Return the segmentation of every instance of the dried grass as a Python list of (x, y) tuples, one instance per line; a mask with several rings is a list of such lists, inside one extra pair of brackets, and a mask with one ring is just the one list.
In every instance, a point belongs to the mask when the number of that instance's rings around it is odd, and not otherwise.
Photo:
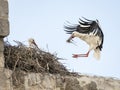
[(65, 67), (65, 66), (61, 64), (58, 60), (58, 57), (48, 52), (46, 52), (42, 50), (39, 49), (37, 50), (33, 48), (26, 47), (25, 45), (21, 45), (13, 46), (9, 44), (5, 44), (5, 48), (4, 52), (5, 58), (5, 67), (10, 69), (14, 71), (17, 69), (22, 70), (26, 72), (33, 72), (37, 73), (48, 72), (52, 74), (68, 74), (69, 72)]
[(25, 75), (24, 74), (24, 73), (28, 73), (32, 72), (37, 73), (43, 73), (58, 74), (63, 75), (61, 76), (68, 75), (78, 75), (78, 74), (73, 72), (69, 72), (63, 64), (58, 61), (59, 58), (55, 55), (54, 55), (49, 52), (44, 51), (39, 49), (37, 50), (34, 48), (30, 48), (20, 42), (16, 43), (19, 45), (12, 45), (7, 41), (4, 46), (5, 46), (4, 48), (5, 64), (5, 68), (7, 68), (13, 71), (12, 78), (14, 82), (12, 83), (15, 85), (19, 85), (24, 83), (22, 78), (21, 76)]

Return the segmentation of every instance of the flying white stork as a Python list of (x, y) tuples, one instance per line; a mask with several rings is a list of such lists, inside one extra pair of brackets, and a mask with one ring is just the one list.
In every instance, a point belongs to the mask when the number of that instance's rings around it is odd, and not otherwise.
[(90, 20), (83, 17), (84, 20), (80, 19), (79, 20), (79, 24), (77, 25), (68, 25), (64, 26), (65, 30), (67, 33), (67, 34), (71, 34), (72, 35), (68, 38), (67, 42), (68, 42), (70, 43), (73, 38), (76, 37), (77, 37), (84, 41), (89, 45), (89, 49), (87, 53), (85, 54), (73, 54), (73, 58), (84, 57), (88, 57), (89, 54), (91, 50), (94, 50), (94, 57), (97, 59), (101, 58), (100, 57), (100, 52), (102, 49), (103, 42), (104, 38), (104, 35), (99, 24), (99, 22), (96, 18), (96, 20)]

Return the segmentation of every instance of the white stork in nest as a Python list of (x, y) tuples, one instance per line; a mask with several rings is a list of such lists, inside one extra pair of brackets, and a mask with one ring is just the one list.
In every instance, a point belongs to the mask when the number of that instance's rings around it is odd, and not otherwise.
[(67, 33), (67, 34), (71, 34), (72, 35), (68, 38), (67, 42), (68, 42), (70, 43), (73, 38), (77, 37), (84, 41), (89, 45), (89, 49), (87, 53), (85, 54), (73, 54), (73, 58), (84, 57), (88, 57), (89, 54), (91, 50), (94, 50), (94, 55), (96, 59), (99, 59), (100, 57), (100, 52), (102, 49), (103, 42), (104, 36), (104, 35), (99, 24), (99, 22), (96, 18), (95, 22), (94, 20), (90, 20), (83, 17), (84, 20), (80, 19), (79, 20), (79, 24), (77, 25), (68, 25), (64, 26), (65, 30)]
[(36, 43), (35, 44), (35, 40), (33, 38), (29, 38), (31, 39), (28, 39), (29, 46), (30, 48), (34, 48), (39, 49)]

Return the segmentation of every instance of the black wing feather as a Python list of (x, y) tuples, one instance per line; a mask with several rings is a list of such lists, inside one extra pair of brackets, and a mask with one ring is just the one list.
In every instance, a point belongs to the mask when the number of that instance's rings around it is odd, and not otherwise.
[(65, 30), (67, 34), (71, 34), (75, 31), (78, 31), (76, 32), (87, 34), (92, 33), (96, 36), (99, 36), (101, 39), (101, 44), (97, 47), (95, 48), (99, 48), (101, 51), (102, 49), (104, 39), (104, 35), (101, 29), (96, 21), (90, 20), (83, 17), (85, 20), (83, 20), (79, 18), (79, 24), (77, 25), (68, 25), (64, 26)]
[(92, 22), (92, 20), (90, 20), (84, 17), (81, 17), (84, 19), (88, 21)]
[(63, 27), (66, 29), (64, 30), (68, 33), (66, 34), (72, 34), (72, 32), (76, 31), (80, 33), (86, 33), (86, 34), (91, 32), (92, 29), (90, 29), (91, 27), (91, 25), (93, 21), (85, 21), (79, 18), (79, 20), (80, 20), (78, 25), (72, 26), (68, 25)]
[(95, 48), (99, 48), (101, 51), (103, 47), (104, 35), (100, 27), (98, 27), (98, 30), (96, 34), (97, 35), (101, 38), (101, 44), (97, 47)]
[(80, 24), (85, 25), (90, 25), (91, 23), (92, 22), (88, 22), (83, 20), (79, 18), (80, 21), (79, 22)]

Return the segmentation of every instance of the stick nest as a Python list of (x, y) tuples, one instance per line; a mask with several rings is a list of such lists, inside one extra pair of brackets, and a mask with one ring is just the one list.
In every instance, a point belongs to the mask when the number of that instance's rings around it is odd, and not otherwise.
[(4, 48), (5, 64), (5, 68), (9, 68), (9, 69), (13, 70), (13, 72), (17, 70), (26, 72), (43, 73), (59, 74), (62, 75), (72, 75), (76, 73), (73, 73), (69, 72), (63, 64), (58, 61), (59, 58), (55, 55), (54, 55), (49, 52), (44, 51), (40, 49), (36, 50), (35, 48), (30, 48), (20, 42), (18, 43), (20, 44), (16, 45), (13, 46), (7, 42), (5, 42)]

